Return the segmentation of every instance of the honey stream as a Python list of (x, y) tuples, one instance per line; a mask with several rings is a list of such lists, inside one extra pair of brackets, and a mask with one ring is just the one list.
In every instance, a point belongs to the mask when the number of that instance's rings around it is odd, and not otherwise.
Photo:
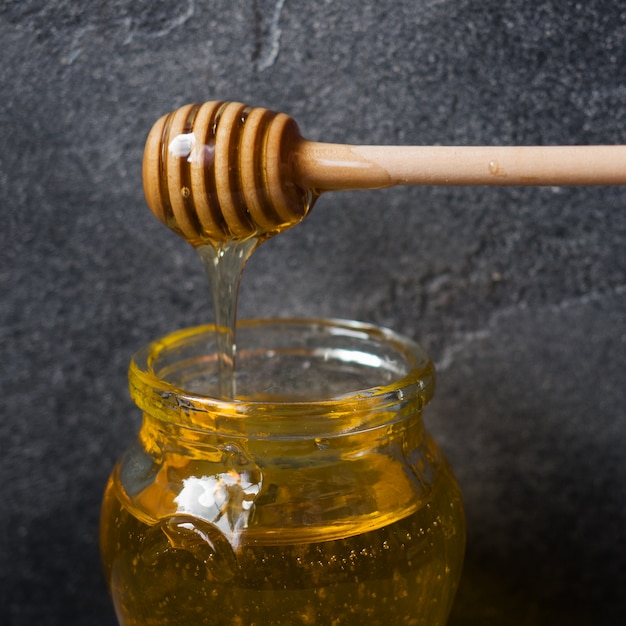
[(238, 293), (242, 275), (246, 263), (260, 242), (258, 238), (251, 238), (242, 241), (232, 240), (217, 244), (210, 243), (198, 247), (197, 251), (201, 259), (207, 275), (212, 296), (215, 321), (219, 384), (219, 394), (222, 399), (236, 400), (236, 380), (235, 371), (236, 349), (236, 326)]

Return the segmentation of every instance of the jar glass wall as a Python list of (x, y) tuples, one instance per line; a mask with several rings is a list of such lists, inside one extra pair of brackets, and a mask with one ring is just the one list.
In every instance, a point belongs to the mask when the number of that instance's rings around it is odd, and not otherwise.
[(439, 448), (423, 427), (422, 412), (434, 392), (433, 362), (418, 345), (388, 330), (354, 322), (313, 320), (258, 320), (239, 324), (237, 338), (237, 401), (220, 400), (213, 326), (179, 331), (147, 346), (134, 356), (129, 375), (131, 394), (144, 416), (138, 436), (114, 468), (105, 493), (101, 524), (101, 546), (106, 575), (121, 626), (166, 626), (270, 624), (422, 624), (430, 626), (446, 622), (460, 574), (465, 542), (463, 510), (458, 486)]

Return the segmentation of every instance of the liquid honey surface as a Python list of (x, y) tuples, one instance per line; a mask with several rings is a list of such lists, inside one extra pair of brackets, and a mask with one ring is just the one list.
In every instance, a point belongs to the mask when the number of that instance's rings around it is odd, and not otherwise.
[(232, 546), (212, 525), (184, 516), (150, 524), (132, 509), (113, 472), (104, 499), (101, 543), (105, 569), (120, 624), (124, 626), (230, 626), (313, 625), (336, 626), (353, 624), (391, 626), (398, 624), (433, 626), (445, 624), (460, 573), (464, 547), (464, 530), (462, 506), (456, 483), (444, 463), (428, 499), (412, 514), (372, 530), (370, 517), (362, 524), (356, 516), (350, 530), (340, 539), (327, 540), (329, 528), (306, 528), (305, 541), (282, 542), (278, 531), (276, 543), (256, 542), (252, 531)]

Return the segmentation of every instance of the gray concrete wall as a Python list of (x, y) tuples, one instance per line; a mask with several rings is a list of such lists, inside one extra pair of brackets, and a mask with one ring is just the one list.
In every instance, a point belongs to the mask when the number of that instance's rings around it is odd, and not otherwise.
[[(210, 295), (194, 251), (154, 220), (143, 201), (139, 166), (146, 132), (161, 114), (187, 102), (214, 99), (240, 100), (289, 112), (310, 139), (357, 143), (523, 144), (626, 143), (626, 13), (621, 2), (546, 0), (409, 0), (391, 1), (213, 0), (80, 2), (68, 0), (11, 0), (0, 3), (0, 185), (3, 220), (0, 229), (1, 397), (0, 623), (15, 626), (74, 625), (113, 626), (114, 619), (101, 577), (97, 546), (99, 499), (110, 468), (137, 428), (139, 416), (126, 395), (126, 368), (132, 352), (170, 330), (211, 320)], [(327, 195), (304, 224), (265, 244), (253, 257), (242, 280), (241, 317), (287, 315), (348, 317), (383, 324), (416, 338), (431, 352), (440, 372), (438, 393), (426, 419), (454, 465), (465, 494), (468, 522), (468, 563), (452, 624), (623, 624), (626, 616), (626, 422), (625, 418), (626, 310), (626, 192), (619, 188), (422, 188)]]

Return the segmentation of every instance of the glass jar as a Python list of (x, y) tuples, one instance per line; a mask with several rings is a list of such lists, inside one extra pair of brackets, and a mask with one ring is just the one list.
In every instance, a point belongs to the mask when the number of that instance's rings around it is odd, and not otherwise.
[(435, 379), (433, 363), (418, 345), (388, 330), (355, 322), (306, 320), (260, 320), (240, 323), (237, 336), (237, 401), (220, 400), (213, 326), (178, 331), (141, 349), (132, 360), (129, 375), (131, 394), (144, 416), (137, 438), (114, 468), (105, 493), (101, 523), (101, 546), (106, 575), (121, 626), (281, 625), (408, 624), (437, 625), (446, 622), (461, 571), (465, 540), (463, 508), (458, 486), (439, 448), (424, 428), (421, 413), (433, 394)]

